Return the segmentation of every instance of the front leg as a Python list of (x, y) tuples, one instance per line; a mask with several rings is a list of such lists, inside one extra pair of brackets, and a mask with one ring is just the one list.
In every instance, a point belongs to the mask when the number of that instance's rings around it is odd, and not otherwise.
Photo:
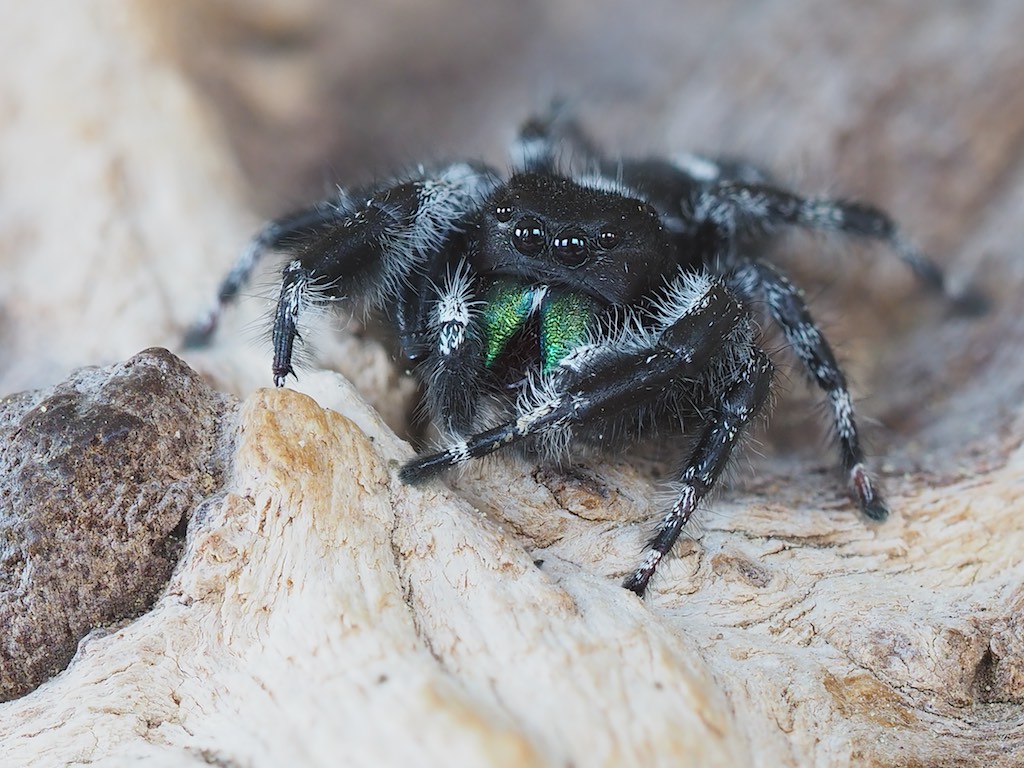
[(308, 207), (274, 219), (264, 225), (244, 249), (221, 282), (215, 301), (187, 331), (184, 340), (186, 348), (202, 347), (208, 344), (216, 330), (224, 310), (237, 299), (241, 290), (249, 283), (256, 268), (265, 255), (273, 251), (286, 248), (290, 243), (303, 241), (318, 231), (352, 214), (355, 209), (349, 209), (353, 199), (342, 191), (336, 198), (318, 202)]
[(273, 332), (274, 361), (273, 368), (275, 383), (280, 387), (289, 374), (293, 374), (292, 359), (302, 315), (309, 307), (347, 298), (361, 299), (367, 307), (380, 307), (398, 295), (413, 273), (444, 248), (454, 234), (465, 228), (500, 181), (492, 170), (459, 162), (431, 175), (423, 171), (406, 181), (380, 187), (355, 212), (320, 232), (284, 267)]
[(670, 550), (696, 506), (722, 473), (744, 428), (761, 409), (767, 397), (773, 368), (768, 356), (753, 344), (745, 311), (722, 282), (708, 280), (702, 292), (691, 287), (669, 291), (655, 327), (579, 347), (566, 356), (555, 371), (519, 403), (514, 415), (505, 423), (452, 444), (447, 450), (413, 459), (400, 470), (402, 481), (415, 484), (443, 471), (531, 437), (543, 437), (553, 449), (569, 443), (573, 426), (584, 428), (616, 424), (654, 404), (687, 394), (689, 382), (715, 381), (734, 365), (721, 365), (722, 356), (743, 361), (724, 383), (725, 391), (713, 399), (708, 424), (679, 482), (677, 500), (663, 519), (649, 555), (623, 585), (641, 596), (659, 563)]
[(415, 458), (404, 465), (399, 476), (406, 483), (419, 483), (450, 468), (487, 455), (512, 444), (534, 437), (545, 437), (552, 446), (565, 446), (571, 439), (572, 427), (605, 421), (613, 422), (664, 397), (666, 392), (683, 380), (700, 378), (726, 342), (745, 321), (746, 313), (722, 282), (709, 280), (702, 294), (683, 296), (687, 306), (677, 313), (664, 315), (663, 325), (645, 332), (630, 333), (579, 347), (570, 352), (557, 367), (520, 399), (511, 418), (502, 424), (458, 441), (442, 452)]
[[(423, 321), (427, 343), (417, 373), (423, 384), (427, 412), (432, 414), (442, 432), (451, 437), (468, 435), (476, 422), (480, 400), (477, 394), (485, 369), (484, 332), (480, 326), (482, 303), (479, 299), (479, 281), (467, 260), (460, 258), (454, 265), (448, 264), (444, 277), (435, 285), (436, 301), (426, 303), (426, 317)], [(411, 296), (407, 305), (422, 304), (415, 296)]]
[(659, 563), (671, 550), (699, 503), (711, 489), (726, 467), (733, 451), (750, 421), (761, 411), (768, 396), (773, 369), (770, 359), (762, 350), (755, 348), (746, 364), (719, 400), (675, 487), (676, 500), (659, 523), (656, 534), (650, 544), (650, 550), (642, 563), (623, 583), (624, 587), (642, 597)]

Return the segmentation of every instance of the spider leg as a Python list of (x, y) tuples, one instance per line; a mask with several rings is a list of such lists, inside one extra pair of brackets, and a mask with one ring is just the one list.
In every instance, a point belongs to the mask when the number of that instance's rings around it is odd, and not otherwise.
[(731, 157), (716, 157), (690, 152), (680, 152), (672, 155), (667, 163), (677, 171), (683, 173), (692, 184), (715, 184), (727, 179), (744, 183), (764, 185), (772, 183), (772, 177), (767, 171), (752, 163)]
[(404, 482), (417, 483), (448, 469), (534, 436), (545, 435), (554, 443), (567, 444), (572, 425), (604, 420), (612, 421), (632, 408), (655, 400), (679, 379), (696, 378), (704, 371), (727, 337), (739, 326), (745, 315), (742, 307), (720, 281), (711, 282), (703, 296), (646, 344), (598, 344), (577, 348), (517, 404), (517, 412), (506, 422), (457, 442), (441, 452), (417, 457), (403, 465), (399, 475)]
[(458, 162), (432, 174), (424, 171), (409, 179), (376, 189), (355, 212), (318, 232), (282, 270), (282, 280), (272, 335), (274, 352), (273, 373), (276, 385), (281, 386), (288, 374), (294, 374), (292, 359), (295, 340), (299, 337), (299, 318), (311, 306), (350, 297), (363, 299), (369, 307), (380, 307), (395, 299), (410, 282), (410, 277), (436, 255), (477, 211), (499, 182), (492, 170)]
[(701, 500), (713, 486), (724, 470), (746, 426), (759, 413), (768, 397), (773, 370), (773, 366), (767, 354), (755, 347), (745, 366), (739, 371), (731, 385), (716, 405), (676, 485), (677, 499), (660, 521), (648, 553), (641, 565), (625, 579), (623, 586), (642, 597), (659, 563), (670, 551)]
[(215, 332), (224, 309), (236, 300), (240, 291), (250, 280), (254, 271), (266, 253), (280, 249), (288, 243), (308, 236), (313, 232), (347, 215), (344, 204), (345, 196), (343, 192), (337, 199), (321, 201), (310, 206), (270, 221), (254, 236), (220, 284), (216, 300), (186, 332), (184, 342), (185, 348), (195, 348), (207, 345)]
[[(940, 268), (905, 236), (890, 217), (878, 208), (862, 203), (835, 199), (805, 198), (771, 185), (724, 181), (700, 192), (693, 204), (693, 215), (698, 222), (710, 225), (710, 235), (715, 241), (712, 252), (718, 254), (718, 247), (729, 249), (746, 233), (788, 225), (821, 231), (833, 231), (849, 236), (878, 240), (890, 247), (928, 289), (943, 296), (959, 313), (976, 315), (986, 309), (986, 299), (974, 290), (955, 292)], [(730, 258), (736, 255), (728, 249), (722, 256)]]
[(514, 167), (520, 171), (555, 174), (559, 172), (560, 162), (568, 149), (569, 159), (582, 160), (589, 165), (597, 166), (601, 153), (572, 116), (565, 102), (555, 101), (545, 113), (532, 116), (521, 125), (515, 142), (510, 151)]
[[(418, 483), (448, 468), (488, 454), (527, 437), (540, 436), (567, 441), (573, 424), (583, 427), (614, 422), (617, 417), (664, 397), (679, 380), (695, 380), (709, 371), (716, 355), (735, 333), (744, 331), (745, 311), (721, 282), (711, 282), (706, 293), (646, 344), (623, 350), (624, 345), (580, 348), (564, 359), (557, 373), (521, 403), (517, 413), (508, 422), (458, 442), (440, 453), (418, 457), (404, 465), (399, 475), (404, 482)], [(646, 559), (624, 582), (624, 586), (642, 596), (659, 563), (669, 552), (697, 506), (721, 475), (746, 425), (758, 414), (767, 399), (773, 368), (768, 355), (752, 345), (742, 365), (731, 373), (723, 394), (717, 398), (705, 422), (705, 428), (679, 479), (676, 501), (662, 518)]]
[(799, 289), (774, 267), (761, 262), (750, 261), (735, 272), (730, 284), (737, 292), (750, 298), (762, 297), (773, 320), (780, 328), (810, 377), (826, 395), (831, 410), (834, 429), (839, 445), (843, 469), (846, 474), (850, 491), (864, 514), (872, 520), (883, 520), (888, 514), (888, 509), (865, 466), (853, 405), (845, 377), (828, 342), (812, 319)]
[(431, 305), (427, 320), (430, 351), (424, 364), (430, 366), (423, 377), (428, 411), (441, 421), (440, 427), (449, 435), (464, 435), (471, 429), (476, 419), (479, 398), (471, 395), (478, 389), (477, 384), (484, 367), (484, 340), (479, 325), (479, 314), (475, 278), (467, 261), (461, 260), (450, 268), (435, 288), (437, 299)]

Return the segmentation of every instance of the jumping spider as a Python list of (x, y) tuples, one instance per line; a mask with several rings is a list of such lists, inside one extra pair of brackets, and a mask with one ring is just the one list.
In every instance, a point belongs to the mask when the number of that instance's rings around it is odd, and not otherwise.
[(969, 312), (981, 306), (976, 295), (953, 295), (940, 269), (903, 236), (889, 216), (870, 205), (833, 199), (806, 199), (776, 185), (765, 173), (745, 163), (684, 154), (671, 159), (608, 160), (595, 150), (573, 121), (555, 115), (529, 120), (521, 129), (510, 179), (482, 164), (462, 162), (418, 170), (400, 178), (348, 191), (266, 224), (223, 282), (217, 306), (189, 334), (192, 343), (208, 340), (223, 306), (234, 299), (264, 252), (288, 251), (273, 326), (273, 377), (279, 387), (293, 373), (293, 349), (305, 311), (348, 298), (381, 314), (422, 385), (427, 409), (449, 442), (444, 451), (420, 454), (401, 467), (400, 479), (412, 484), (509, 446), (558, 458), (582, 446), (613, 451), (653, 433), (694, 439), (671, 485), (674, 499), (659, 521), (647, 555), (623, 584), (642, 596), (657, 567), (723, 471), (746, 426), (761, 412), (769, 395), (774, 363), (759, 343), (756, 321), (763, 313), (778, 326), (811, 380), (825, 393), (850, 493), (868, 519), (883, 520), (889, 512), (866, 465), (847, 383), (829, 345), (811, 317), (800, 292), (764, 255), (773, 233), (781, 227), (796, 227), (882, 241), (930, 288)]

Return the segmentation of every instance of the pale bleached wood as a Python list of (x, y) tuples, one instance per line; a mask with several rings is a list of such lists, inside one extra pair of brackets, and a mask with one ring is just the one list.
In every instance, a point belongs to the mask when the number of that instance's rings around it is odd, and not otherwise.
[[(894, 451), (888, 485), (896, 515), (883, 526), (866, 527), (836, 490), (828, 456), (808, 458), (770, 451), (713, 505), (641, 602), (617, 586), (642, 546), (657, 502), (647, 470), (628, 461), (586, 462), (569, 476), (510, 458), (477, 466), (444, 483), (413, 490), (397, 484), (393, 468), (410, 451), (336, 374), (306, 372), (297, 386), (316, 400), (290, 392), (256, 391), (244, 405), (232, 481), (192, 522), (186, 553), (164, 596), (145, 617), (86, 639), (69, 669), (24, 698), (0, 706), (0, 755), (12, 765), (123, 764), (144, 757), (150, 764), (302, 765), (1015, 765), (1024, 760), (1024, 681), (1021, 409), (1005, 393), (1018, 389), (1020, 322), (1001, 312), (1003, 347), (980, 331), (923, 328), (918, 334), (942, 354), (919, 353), (893, 377), (909, 390), (886, 401), (896, 414), (918, 385), (937, 403), (927, 360), (956, 358), (950, 386), (977, 409), (962, 408), (920, 433), (922, 448)], [(3, 25), (6, 91), (0, 158), (5, 180), (0, 217), (4, 248), (5, 390), (57, 380), (67, 366), (118, 359), (161, 339), (170, 346), (252, 224), (225, 144), (155, 25), (165, 11), (126, 3), (70, 2), (23, 8)], [(187, 357), (219, 387), (245, 393), (266, 380), (266, 353), (243, 338), (259, 310), (251, 303), (231, 318), (216, 348)], [(411, 397), (379, 346), (324, 334), (323, 357), (339, 363), (396, 425)], [(981, 245), (1006, 260), (1003, 292), (1021, 284), (1008, 253), (1021, 202), (1010, 195), (988, 203)], [(1004, 409), (1003, 427), (979, 443), (971, 421), (991, 426), (990, 406)], [(857, 369), (871, 372), (878, 363), (854, 348)], [(950, 439), (961, 432), (975, 436), (973, 454)], [(958, 354), (973, 340), (985, 354)], [(1021, 190), (1020, 173), (1002, 183)]]

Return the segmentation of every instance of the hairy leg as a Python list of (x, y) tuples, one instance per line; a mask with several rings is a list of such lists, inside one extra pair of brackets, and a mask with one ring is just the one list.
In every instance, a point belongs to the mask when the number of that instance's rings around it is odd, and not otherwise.
[(658, 565), (670, 551), (701, 500), (709, 492), (723, 472), (747, 425), (761, 411), (769, 393), (773, 367), (767, 354), (755, 348), (746, 364), (730, 384), (707, 419), (707, 423), (675, 486), (676, 500), (661, 519), (647, 555), (642, 563), (623, 583), (624, 587), (642, 596)]

